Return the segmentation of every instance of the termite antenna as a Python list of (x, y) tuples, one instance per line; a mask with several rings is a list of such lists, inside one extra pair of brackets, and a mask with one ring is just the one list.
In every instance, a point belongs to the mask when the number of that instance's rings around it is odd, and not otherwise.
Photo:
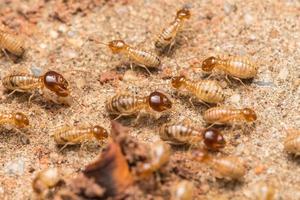
[(107, 46), (108, 46), (108, 43), (106, 43), (102, 42), (95, 38), (90, 37), (89, 36), (88, 41), (92, 41), (97, 43), (100, 44)]

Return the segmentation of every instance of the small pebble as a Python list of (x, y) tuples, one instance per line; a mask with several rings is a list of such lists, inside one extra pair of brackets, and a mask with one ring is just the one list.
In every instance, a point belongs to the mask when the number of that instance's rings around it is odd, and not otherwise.
[(234, 104), (239, 105), (240, 104), (240, 100), (241, 98), (239, 94), (236, 94), (232, 95), (229, 99), (230, 102)]
[(289, 72), (288, 68), (286, 67), (282, 67), (278, 75), (278, 79), (282, 80), (286, 80), (288, 78)]
[(246, 25), (251, 25), (253, 23), (254, 19), (252, 15), (248, 13), (244, 15), (244, 21)]
[(53, 30), (51, 30), (50, 33), (51, 38), (56, 39), (57, 39), (59, 34), (57, 34), (59, 33)]
[(225, 13), (228, 14), (232, 12), (235, 12), (237, 10), (237, 6), (234, 4), (230, 2), (226, 1), (225, 0), (224, 7), (223, 8)]
[(23, 175), (25, 167), (25, 162), (24, 158), (18, 158), (14, 160), (7, 163), (6, 164), (4, 168), (5, 173), (7, 173), (7, 174), (12, 176), (17, 175)]
[(38, 68), (35, 64), (33, 64), (30, 69), (31, 73), (35, 76), (37, 77), (42, 75), (42, 70), (39, 66)]

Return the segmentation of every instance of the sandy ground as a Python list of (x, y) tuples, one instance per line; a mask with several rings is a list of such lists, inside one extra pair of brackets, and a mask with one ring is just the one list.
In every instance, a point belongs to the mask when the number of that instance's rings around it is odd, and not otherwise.
[[(72, 95), (80, 104), (75, 103), (70, 107), (54, 105), (39, 97), (35, 98), (31, 106), (27, 104), (29, 95), (18, 93), (8, 98), (1, 85), (1, 113), (17, 110), (26, 113), (30, 118), (31, 126), (27, 131), (31, 144), (22, 144), (19, 134), (8, 128), (1, 128), (0, 142), (0, 199), (32, 199), (31, 182), (36, 172), (44, 168), (56, 166), (69, 169), (73, 172), (79, 171), (99, 153), (99, 146), (92, 142), (82, 148), (78, 147), (69, 147), (60, 153), (49, 133), (56, 127), (65, 124), (98, 124), (109, 129), (109, 118), (104, 108), (106, 100), (117, 92), (124, 91), (146, 95), (151, 91), (158, 89), (170, 94), (174, 102), (174, 109), (168, 120), (177, 121), (187, 117), (200, 126), (205, 125), (201, 116), (206, 107), (198, 104), (194, 109), (189, 103), (187, 98), (179, 97), (169, 84), (169, 79), (163, 77), (184, 73), (192, 79), (199, 79), (204, 76), (201, 70), (188, 70), (190, 63), (212, 55), (226, 54), (247, 56), (259, 64), (259, 75), (251, 82), (247, 83), (248, 89), (233, 80), (230, 85), (225, 81), (224, 76), (217, 73), (212, 78), (219, 80), (225, 88), (226, 98), (224, 104), (240, 107), (252, 107), (258, 114), (258, 121), (253, 125), (225, 129), (224, 133), (228, 143), (223, 153), (241, 156), (247, 162), (247, 173), (242, 183), (233, 183), (216, 180), (207, 166), (199, 164), (191, 164), (185, 158), (181, 158), (180, 166), (194, 173), (193, 180), (198, 189), (194, 199), (217, 199), (217, 196), (226, 199), (249, 199), (253, 197), (252, 188), (259, 182), (270, 182), (276, 185), (280, 199), (300, 199), (300, 160), (284, 153), (282, 141), (286, 135), (284, 130), (289, 127), (300, 129), (300, 2), (295, 0), (277, 1), (225, 1), (219, 0), (190, 2), (171, 0), (166, 1), (152, 0), (137, 0), (102, 2), (86, 0), (79, 4), (74, 1), (67, 3), (60, 1), (45, 1), (30, 0), (26, 2), (15, 0), (0, 2), (0, 20), (9, 28), (24, 35), (28, 48), (24, 59), (14, 65), (4, 57), (0, 58), (1, 77), (13, 71), (44, 72), (49, 69), (61, 72), (69, 81), (72, 87)], [(88, 41), (89, 36), (104, 42), (121, 38), (130, 44), (150, 50), (153, 49), (153, 41), (164, 25), (172, 21), (176, 11), (184, 5), (191, 7), (192, 17), (186, 24), (185, 29), (180, 35), (172, 53), (162, 57), (161, 69), (150, 78), (143, 69), (135, 69), (136, 76), (126, 73), (123, 81), (116, 80), (105, 84), (99, 82), (101, 74), (108, 71), (115, 71), (121, 75), (130, 69), (122, 57), (113, 54), (104, 46)], [(132, 135), (142, 142), (150, 143), (158, 138), (156, 128), (163, 122), (150, 120), (137, 126), (132, 126)], [(123, 124), (130, 125), (132, 121), (122, 119)], [(174, 152), (176, 160), (181, 152)]]

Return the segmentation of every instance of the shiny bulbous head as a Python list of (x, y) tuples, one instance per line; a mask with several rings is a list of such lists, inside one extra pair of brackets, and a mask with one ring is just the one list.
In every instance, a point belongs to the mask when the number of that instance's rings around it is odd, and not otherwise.
[(244, 117), (246, 121), (251, 122), (255, 121), (257, 119), (257, 115), (256, 114), (252, 109), (248, 108), (245, 108), (241, 110), (242, 114)]
[(93, 127), (92, 130), (93, 134), (96, 139), (101, 140), (108, 137), (108, 132), (102, 127), (97, 125)]
[(17, 113), (14, 114), (14, 118), (16, 126), (19, 128), (23, 128), (29, 125), (29, 121), (27, 117), (27, 116), (22, 113), (17, 112)]
[(175, 76), (177, 77), (173, 77), (171, 81), (172, 86), (177, 89), (181, 87), (184, 83), (186, 80), (187, 79), (183, 76)]
[(215, 67), (217, 60), (217, 58), (212, 56), (213, 57), (210, 57), (206, 59), (202, 62), (202, 70), (208, 72), (213, 71), (211, 70)]
[(118, 53), (125, 49), (127, 47), (126, 43), (122, 40), (112, 40), (114, 41), (110, 41), (108, 44), (109, 49), (110, 48), (113, 53)]
[(189, 9), (187, 8), (184, 8), (180, 9), (178, 12), (177, 10), (176, 18), (181, 20), (188, 19), (191, 17), (191, 14)]
[(69, 95), (69, 91), (68, 89), (69, 85), (66, 79), (60, 74), (54, 71), (49, 71), (45, 73), (43, 77), (43, 81), (46, 88), (52, 91), (57, 95), (63, 97), (65, 97)]
[(172, 108), (172, 103), (170, 99), (164, 94), (160, 92), (156, 91), (154, 92), (153, 92), (149, 95), (148, 100), (149, 106), (154, 110), (158, 112), (162, 112), (164, 111)]
[(223, 148), (224, 148), (226, 143), (224, 138), (222, 134), (218, 130), (213, 128), (209, 128), (209, 129), (204, 130), (202, 134), (203, 136), (204, 142), (207, 148), (213, 150), (217, 150)]

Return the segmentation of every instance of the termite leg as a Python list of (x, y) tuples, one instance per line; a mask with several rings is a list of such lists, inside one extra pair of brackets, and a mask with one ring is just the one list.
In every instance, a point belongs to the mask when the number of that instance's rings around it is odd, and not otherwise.
[(146, 70), (151, 77), (152, 74), (149, 70), (145, 65), (139, 64), (139, 66), (140, 66)]
[(1, 48), (3, 49), (1, 49), (5, 56), (9, 61), (13, 62), (14, 61), (10, 58), (5, 49)]
[(8, 97), (12, 95), (19, 90), (16, 89), (14, 90), (10, 93), (6, 96)]
[(30, 105), (31, 105), (31, 101), (35, 94), (36, 93), (32, 93), (29, 98), (28, 103)]
[(233, 77), (232, 78), (239, 81), (244, 87), (248, 88), (243, 82), (242, 80), (236, 77), (231, 76)]
[(215, 123), (210, 124), (208, 127), (205, 128), (208, 129), (214, 126), (215, 125), (217, 124)]
[(60, 152), (67, 147), (67, 146), (73, 144), (69, 142), (67, 143), (62, 147), (60, 148), (58, 152)]
[(189, 101), (193, 108), (195, 108), (195, 107), (192, 101), (193, 97), (191, 97), (190, 96)]
[(231, 84), (232, 83), (229, 79), (227, 73), (225, 77), (225, 78), (228, 83)]

